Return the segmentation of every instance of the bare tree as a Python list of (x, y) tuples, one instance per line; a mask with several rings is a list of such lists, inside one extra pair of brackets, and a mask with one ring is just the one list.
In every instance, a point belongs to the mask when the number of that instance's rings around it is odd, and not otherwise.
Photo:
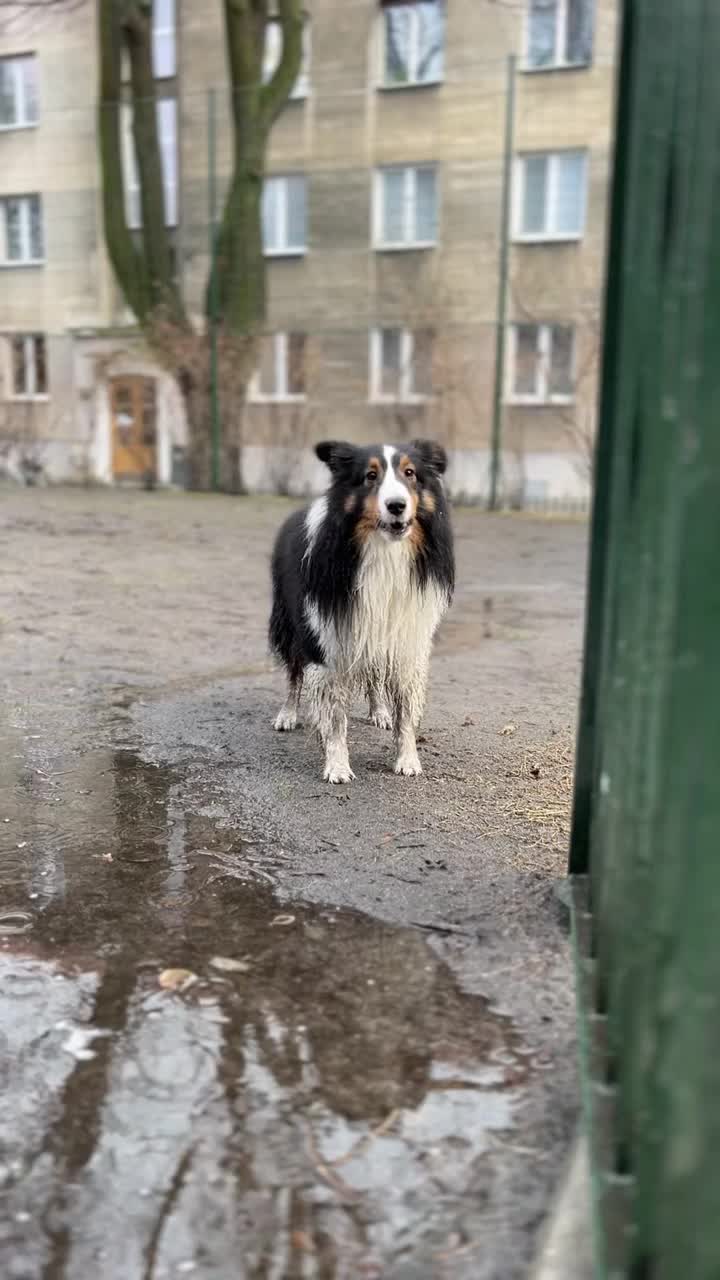
[[(221, 485), (229, 491), (239, 491), (241, 479), (239, 436), (240, 411), (254, 358), (256, 339), (266, 320), (266, 280), (262, 241), (261, 202), (267, 147), (272, 126), (289, 98), (300, 69), (304, 15), (301, 0), (248, 0), (223, 0), (233, 139), (232, 170), (216, 244), (215, 267), (210, 267), (205, 300), (206, 325), (200, 332), (194, 327), (174, 276), (171, 237), (166, 224), (152, 57), (152, 0), (97, 0), (100, 72), (98, 112), (105, 234), (110, 260), (124, 297), (137, 318), (149, 346), (177, 380), (185, 404), (189, 437), (189, 482), (194, 489), (209, 486), (211, 449), (211, 359), (210, 328), (214, 324), (224, 397), (221, 450)], [(121, 146), (121, 107), (128, 99), (132, 108), (134, 146), (140, 191), (142, 228), (138, 242), (127, 225)], [(282, 53), (272, 77), (264, 84), (262, 72), (267, 25), (277, 21), (282, 32)], [(122, 83), (122, 56), (127, 55), (131, 78), (127, 89)]]

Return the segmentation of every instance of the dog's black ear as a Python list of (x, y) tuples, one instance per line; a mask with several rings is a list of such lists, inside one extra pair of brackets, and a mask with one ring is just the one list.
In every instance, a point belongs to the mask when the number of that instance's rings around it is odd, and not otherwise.
[(333, 474), (337, 474), (351, 465), (354, 459), (356, 451), (353, 445), (345, 442), (331, 441), (324, 441), (315, 446), (316, 456), (327, 465)]
[(414, 439), (409, 446), (418, 453), (425, 464), (441, 475), (445, 473), (448, 463), (447, 454), (443, 446), (434, 441), (422, 439)]

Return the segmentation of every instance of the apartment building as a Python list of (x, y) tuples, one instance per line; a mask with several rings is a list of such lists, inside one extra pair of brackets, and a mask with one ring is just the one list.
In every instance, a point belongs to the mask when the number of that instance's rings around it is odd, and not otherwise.
[[(273, 129), (264, 190), (264, 234), (269, 296), (268, 329), (245, 407), (221, 405), (239, 421), (245, 482), (251, 490), (306, 491), (321, 482), (311, 443), (328, 434), (366, 441), (423, 432), (443, 438), (451, 455), (450, 485), (455, 495), (478, 500), (487, 494), (500, 309), (504, 178), (509, 173), (506, 335), (500, 406), (502, 492), (510, 504), (585, 500), (596, 403), (605, 225), (611, 147), (616, 0), (313, 0), (308, 5), (303, 66), (291, 99)], [(178, 482), (183, 475), (184, 417), (178, 389), (146, 349), (112, 277), (103, 243), (96, 137), (94, 4), (0, 28), (0, 456), (11, 470), (30, 460), (53, 479)], [(231, 161), (221, 3), (155, 0), (154, 56), (167, 217), (184, 297), (200, 325), (209, 260), (211, 191), (222, 197)], [(140, 227), (138, 187), (128, 119), (124, 143), (127, 225)], [(280, 53), (274, 27), (265, 48), (267, 75)], [(509, 169), (504, 162), (510, 96), (513, 122)]]

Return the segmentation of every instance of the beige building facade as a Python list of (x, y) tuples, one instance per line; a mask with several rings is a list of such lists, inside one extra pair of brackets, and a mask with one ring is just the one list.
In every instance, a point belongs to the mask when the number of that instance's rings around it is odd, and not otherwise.
[[(515, 103), (509, 193), (506, 339), (502, 386), (502, 493), (513, 506), (584, 502), (588, 495), (597, 388), (605, 224), (611, 151), (616, 17), (614, 0), (429, 0), (384, 5), (374, 0), (311, 0), (304, 63), (295, 92), (273, 130), (265, 182), (264, 229), (269, 295), (268, 332), (245, 406), (220, 405), (238, 419), (245, 483), (251, 490), (308, 491), (323, 481), (310, 446), (327, 434), (366, 442), (423, 432), (442, 438), (451, 453), (450, 486), (456, 496), (479, 501), (487, 495), (498, 335), (505, 133), (510, 92)], [(0, 465), (17, 476), (31, 471), (58, 480), (182, 482), (185, 435), (182, 402), (171, 377), (158, 369), (135, 329), (113, 279), (103, 244), (96, 138), (94, 5), (89, 2), (30, 23), (20, 17), (0, 30)], [(230, 143), (221, 3), (155, 0), (155, 53), (167, 216), (174, 229), (177, 270), (188, 306), (201, 325), (210, 236), (210, 120), (216, 121), (216, 175), (219, 200), (228, 177)], [(126, 216), (131, 227), (140, 222), (129, 131), (126, 141)], [(268, 71), (278, 50), (269, 42)]]

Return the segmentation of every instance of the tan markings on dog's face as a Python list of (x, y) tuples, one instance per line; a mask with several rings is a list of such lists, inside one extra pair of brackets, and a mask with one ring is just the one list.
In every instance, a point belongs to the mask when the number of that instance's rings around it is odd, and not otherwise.
[(359, 545), (364, 544), (372, 534), (377, 531), (380, 517), (377, 493), (373, 492), (366, 495), (362, 503), (362, 511), (354, 530), (353, 536)]
[(426, 489), (422, 491), (421, 498), (421, 502), (422, 508), (429, 514), (434, 514), (437, 505), (435, 496), (431, 490)]
[(365, 482), (368, 487), (372, 487), (381, 481), (385, 470), (385, 466), (382, 460), (374, 454), (369, 459), (366, 467)]
[(346, 514), (351, 514), (355, 510), (356, 504), (356, 494), (348, 494), (344, 502), (344, 510)]

